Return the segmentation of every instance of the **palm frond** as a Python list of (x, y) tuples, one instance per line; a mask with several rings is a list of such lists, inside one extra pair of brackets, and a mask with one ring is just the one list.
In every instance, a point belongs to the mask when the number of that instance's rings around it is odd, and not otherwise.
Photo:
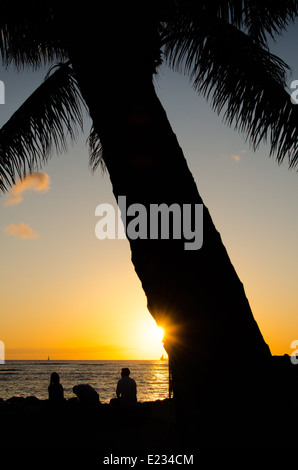
[(4, 65), (14, 64), (19, 69), (27, 65), (34, 68), (56, 61), (63, 61), (68, 58), (66, 50), (58, 34), (58, 21), (57, 6), (54, 18), (52, 2), (45, 1), (41, 2), (31, 1), (20, 3), (16, 6), (14, 2), (2, 2), (0, 6), (0, 51)]
[(207, 99), (211, 98), (212, 106), (215, 111), (222, 113), (227, 124), (242, 132), (252, 145), (255, 151), (261, 141), (270, 141), (271, 145), (270, 155), (274, 155), (280, 164), (287, 155), (290, 167), (296, 166), (298, 162), (298, 109), (291, 103), (290, 96), (286, 91), (285, 79), (288, 68), (284, 62), (259, 45), (246, 34), (232, 25), (218, 18), (211, 23), (204, 22), (200, 26), (186, 18), (177, 25), (168, 27), (164, 32), (165, 41), (165, 55), (168, 62), (173, 68), (185, 71), (190, 77), (197, 92), (203, 94)]
[(298, 0), (196, 0), (176, 0), (171, 2), (167, 2), (165, 18), (165, 22), (172, 25), (176, 28), (178, 23), (186, 19), (189, 24), (192, 20), (201, 26), (214, 23), (215, 19), (220, 19), (247, 33), (253, 40), (264, 47), (267, 47), (268, 37), (274, 38), (285, 30), (290, 23), (294, 21), (297, 16), (298, 4)]
[(88, 136), (89, 156), (89, 165), (93, 173), (94, 172), (95, 172), (100, 165), (103, 174), (106, 170), (106, 166), (103, 159), (102, 146), (98, 135), (93, 126), (92, 126), (89, 137)]
[(0, 131), (0, 189), (4, 191), (14, 184), (17, 176), (22, 179), (28, 172), (36, 171), (48, 160), (54, 148), (58, 154), (67, 150), (67, 139), (74, 140), (76, 136), (78, 128), (83, 128), (83, 118), (82, 109), (83, 103), (72, 68), (67, 64), (63, 64), (45, 80), (12, 116)]
[(247, 0), (243, 2), (243, 21), (245, 29), (248, 35), (256, 42), (263, 45), (264, 48), (267, 45), (268, 35), (273, 39), (278, 35), (282, 34), (286, 29), (295, 19), (298, 13), (298, 0)]

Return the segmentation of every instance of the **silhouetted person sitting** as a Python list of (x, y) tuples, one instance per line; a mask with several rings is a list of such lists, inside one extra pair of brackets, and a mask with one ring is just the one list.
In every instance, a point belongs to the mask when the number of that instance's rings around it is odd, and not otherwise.
[(53, 404), (60, 404), (64, 402), (64, 391), (63, 387), (60, 382), (60, 378), (58, 373), (54, 372), (52, 372), (50, 380), (50, 384), (48, 388), (49, 397), (49, 401)]
[(84, 406), (95, 406), (99, 404), (100, 402), (100, 398), (98, 393), (97, 392), (91, 385), (87, 384), (81, 384), (73, 387), (73, 393), (78, 397), (79, 401), (80, 404)]
[(122, 378), (118, 381), (117, 385), (116, 392), (117, 397), (120, 404), (126, 406), (131, 406), (137, 404), (137, 389), (135, 380), (129, 377), (131, 371), (127, 368), (123, 368), (121, 372)]

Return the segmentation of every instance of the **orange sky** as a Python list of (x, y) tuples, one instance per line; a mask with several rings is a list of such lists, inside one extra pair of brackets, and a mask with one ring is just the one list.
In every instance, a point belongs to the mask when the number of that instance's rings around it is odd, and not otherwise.
[[(0, 317), (0, 339), (5, 343), (6, 359), (45, 359), (49, 356), (54, 359), (158, 359), (164, 352), (161, 340), (155, 336), (156, 324), (146, 309), (146, 299), (131, 262), (128, 240), (97, 240), (94, 232), (96, 223), (95, 208), (102, 203), (115, 204), (108, 175), (102, 176), (99, 170), (94, 176), (88, 168), (88, 152), (85, 144), (90, 124), (87, 120), (86, 134), (81, 136), (66, 156), (54, 157), (41, 172), (0, 200), (0, 276), (1, 294)], [(210, 212), (244, 287), (255, 317), (273, 354), (291, 354), (291, 342), (298, 339), (298, 301), (297, 290), (298, 268), (297, 238), (298, 234), (297, 206), (298, 198), (297, 173), (288, 171), (286, 164), (279, 167), (274, 160), (268, 159), (269, 147), (263, 145), (254, 155), (241, 136), (226, 127), (205, 102), (194, 93), (186, 78), (163, 68), (156, 82), (156, 88), (186, 156), (204, 201)], [(19, 75), (3, 69), (1, 77), (5, 84), (6, 104), (0, 107), (0, 125), (43, 77), (44, 73)], [(298, 64), (292, 63), (293, 79), (298, 77)]]

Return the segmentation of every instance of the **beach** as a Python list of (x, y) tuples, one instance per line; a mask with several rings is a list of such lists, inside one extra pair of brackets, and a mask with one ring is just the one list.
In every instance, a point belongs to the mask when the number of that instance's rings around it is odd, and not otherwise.
[[(224, 403), (218, 403), (214, 414), (193, 422), (193, 429), (185, 429), (178, 424), (173, 399), (168, 398), (138, 402), (135, 407), (123, 408), (104, 403), (89, 407), (82, 406), (75, 397), (65, 399), (61, 405), (55, 406), (47, 399), (40, 399), (35, 396), (16, 396), (6, 399), (0, 399), (0, 436), (1, 448), (9, 457), (12, 464), (15, 459), (20, 459), (23, 463), (42, 454), (47, 462), (47, 456), (58, 455), (68, 463), (81, 461), (99, 464), (117, 465), (122, 463), (117, 458), (128, 456), (139, 456), (139, 464), (149, 456), (156, 455), (192, 456), (198, 458), (212, 451), (212, 455), (219, 455), (224, 450), (231, 452), (243, 452), (261, 450), (268, 452), (283, 450), (289, 452), (297, 448), (293, 433), (298, 417), (297, 372), (294, 366), (290, 368), (292, 374), (288, 373), (289, 358), (277, 358), (275, 371), (278, 402), (269, 395), (265, 408), (253, 409), (248, 402), (241, 402), (234, 417)], [(194, 413), (198, 404), (194, 403)], [(176, 465), (180, 464), (177, 457)], [(192, 441), (186, 441), (190, 436)]]
[(0, 433), (1, 447), (12, 460), (17, 459), (30, 460), (30, 456), (35, 458), (37, 450), (45, 454), (57, 453), (67, 461), (81, 459), (95, 463), (101, 463), (106, 456), (123, 456), (129, 453), (133, 455), (144, 455), (172, 453), (178, 449), (174, 444), (174, 438), (173, 433), (175, 425), (172, 404), (168, 399), (142, 403), (138, 403), (134, 410), (120, 409), (107, 404), (101, 404), (94, 408), (87, 409), (82, 407), (73, 399), (66, 400), (62, 407), (55, 408), (51, 406), (48, 400), (39, 400), (35, 397), (22, 398), (18, 397), (13, 397), (8, 400), (0, 402), (0, 411), (1, 429)]
[[(168, 362), (159, 360), (149, 361), (67, 361), (47, 360), (45, 361), (7, 361), (0, 369), (0, 398), (1, 447), (8, 450), (19, 450), (31, 452), (35, 449), (47, 450), (51, 449), (76, 452), (92, 450), (98, 454), (107, 450), (114, 451), (129, 448), (137, 450), (168, 446), (170, 423), (173, 419), (171, 402), (168, 398)], [(138, 402), (136, 408), (127, 412), (109, 405), (110, 399), (114, 398), (117, 382), (120, 378), (121, 367), (129, 366), (132, 375), (137, 381)], [(72, 390), (73, 386), (81, 383), (90, 383), (98, 393), (100, 402), (98, 406), (88, 409), (80, 405)], [(48, 399), (48, 387), (52, 371), (58, 372), (64, 389), (64, 399), (63, 406), (53, 407)]]
[[(168, 361), (155, 360), (151, 361), (67, 361), (47, 360), (45, 361), (8, 361), (0, 367), (0, 436), (1, 448), (9, 452), (11, 456), (18, 457), (13, 451), (33, 455), (36, 450), (63, 452), (65, 456), (72, 456), (78, 453), (92, 455), (97, 459), (99, 455), (105, 455), (107, 451), (116, 453), (126, 449), (131, 449), (135, 452), (166, 449), (170, 446), (175, 421), (172, 403), (168, 398)], [(121, 367), (130, 366), (132, 376), (137, 380), (138, 402), (134, 410), (130, 410), (129, 413), (109, 405), (111, 399), (115, 397), (116, 384), (120, 376)], [(80, 405), (71, 388), (78, 383), (90, 383), (100, 395), (100, 402), (99, 406), (88, 410)], [(56, 408), (51, 405), (48, 399), (48, 387), (52, 371), (58, 371), (64, 390), (64, 404)]]
[[(59, 462), (75, 465), (79, 462), (103, 465), (105, 459), (109, 459), (109, 464), (118, 465), (117, 457), (135, 456), (141, 461), (150, 458), (165, 456), (177, 458), (176, 465), (179, 459), (188, 457), (194, 459), (193, 463), (209, 455), (211, 459), (221, 455), (223, 450), (230, 452), (232, 456), (239, 455), (262, 450), (270, 453), (274, 451), (293, 451), (298, 447), (288, 434), (298, 417), (298, 405), (293, 403), (294, 407), (283, 404), (282, 410), (277, 407), (272, 411), (271, 424), (262, 417), (261, 426), (252, 419), (247, 425), (243, 422), (244, 427), (235, 430), (232, 440), (228, 437), (233, 423), (219, 418), (216, 422), (213, 417), (210, 423), (211, 441), (205, 446), (200, 434), (202, 423), (198, 422), (196, 427), (197, 437), (194, 433), (192, 443), (188, 446), (183, 439), (186, 435), (177, 425), (173, 403), (168, 399), (151, 402), (138, 403), (135, 409), (120, 409), (107, 404), (101, 404), (91, 409), (84, 408), (72, 399), (67, 400), (62, 407), (56, 408), (51, 406), (48, 400), (40, 400), (35, 397), (12, 397), (10, 400), (0, 400), (0, 416), (1, 426), (0, 435), (2, 452), (9, 457), (9, 462), (28, 463), (34, 460), (41, 463), (40, 468), (45, 468), (47, 461), (58, 458)], [(251, 436), (255, 434), (261, 439), (261, 447), (254, 448), (245, 436)], [(243, 413), (244, 409), (238, 411), (239, 423)], [(116, 459), (113, 463), (110, 459)]]

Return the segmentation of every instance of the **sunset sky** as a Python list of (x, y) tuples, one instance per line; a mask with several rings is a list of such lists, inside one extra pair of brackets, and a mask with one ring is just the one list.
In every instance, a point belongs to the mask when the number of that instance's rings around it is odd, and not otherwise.
[[(147, 310), (145, 296), (130, 259), (128, 240), (98, 240), (95, 235), (95, 209), (98, 204), (111, 203), (116, 207), (108, 174), (102, 175), (100, 169), (93, 175), (88, 166), (88, 153), (86, 143), (91, 122), (86, 118), (85, 133), (79, 136), (75, 145), (70, 145), (67, 155), (53, 156), (48, 165), (0, 198), (0, 277), (1, 293), (0, 316), (0, 340), (4, 341), (6, 359), (45, 359), (49, 356), (56, 359), (158, 359), (164, 352), (154, 321)], [(162, 65), (159, 75), (155, 80), (156, 89), (186, 157), (204, 201), (210, 212), (244, 287), (255, 317), (263, 335), (273, 354), (292, 354), (291, 342), (298, 339), (298, 219), (297, 214), (298, 192), (298, 176), (295, 170), (289, 171), (286, 162), (279, 167), (274, 159), (268, 159), (269, 146), (261, 145), (257, 152), (253, 153), (243, 137), (227, 127), (206, 102), (193, 91), (187, 77), (177, 74)], [(47, 70), (33, 72), (26, 70), (21, 73), (0, 68), (0, 79), (5, 83), (5, 104), (0, 104), (0, 122), (1, 126), (43, 79)], [(274, 52), (282, 57), (293, 69), (288, 83), (298, 78), (298, 60), (297, 55), (298, 23), (274, 45)], [(216, 348), (224, 353), (224, 337), (221, 345), (215, 344)]]

